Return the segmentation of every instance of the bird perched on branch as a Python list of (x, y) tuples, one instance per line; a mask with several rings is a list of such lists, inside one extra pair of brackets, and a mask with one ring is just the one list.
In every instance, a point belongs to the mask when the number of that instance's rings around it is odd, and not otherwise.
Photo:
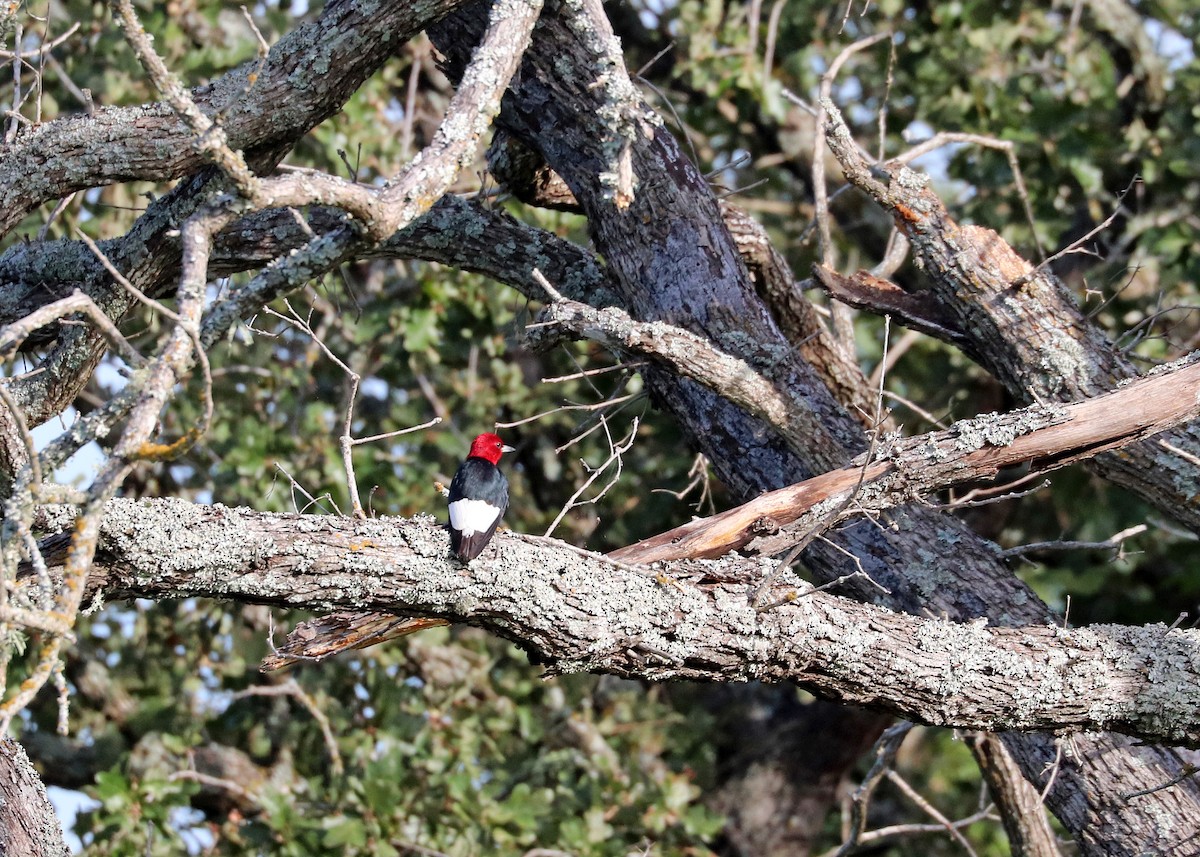
[[(494, 434), (487, 433), (474, 438), (467, 459), (459, 466), (448, 492), (441, 483), (436, 483), (437, 490), (448, 497), (452, 548), (460, 560), (468, 562), (477, 557), (493, 535), (508, 505), (508, 482), (496, 466), (503, 453), (515, 451)], [(449, 624), (445, 619), (402, 617), (388, 614), (342, 611), (303, 622), (290, 634), (285, 644), (264, 660), (261, 669), (266, 672), (287, 667), (298, 661), (319, 661), (345, 650), (363, 648), (428, 628)]]
[(497, 466), (503, 453), (515, 451), (513, 447), (505, 445), (496, 434), (486, 433), (476, 437), (471, 446), (468, 456), (459, 467), (451, 483), (448, 499), (452, 550), (462, 562), (468, 562), (477, 557), (494, 533), (508, 505), (508, 482)]

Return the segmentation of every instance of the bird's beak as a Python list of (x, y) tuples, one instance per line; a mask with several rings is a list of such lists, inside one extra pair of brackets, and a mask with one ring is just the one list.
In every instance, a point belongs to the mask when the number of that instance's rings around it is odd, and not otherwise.
[(502, 452), (507, 453), (511, 453), (516, 451), (515, 447), (507, 445), (502, 445)]

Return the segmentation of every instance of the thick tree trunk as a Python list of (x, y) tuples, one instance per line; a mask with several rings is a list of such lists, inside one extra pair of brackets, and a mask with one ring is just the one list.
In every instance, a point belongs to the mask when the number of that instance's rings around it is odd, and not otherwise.
[[(578, 0), (548, 7), (498, 122), (546, 160), (565, 180), (586, 213), (598, 251), (608, 263), (626, 306), (639, 321), (663, 320), (706, 336), (731, 354), (750, 360), (765, 350), (779, 361), (768, 368), (774, 381), (802, 391), (810, 404), (811, 444), (803, 449), (790, 448), (772, 429), (701, 386), (660, 370), (646, 372), (651, 391), (710, 460), (735, 496), (744, 499), (842, 464), (867, 446), (859, 424), (836, 403), (815, 372), (792, 360), (793, 351), (759, 300), (703, 178), (630, 85), (599, 3)], [(867, 574), (892, 592), (887, 603), (907, 611), (933, 610), (964, 620), (985, 616), (998, 625), (1047, 620), (1047, 608), (997, 560), (995, 548), (955, 519), (916, 507), (894, 511), (889, 528), (861, 521), (807, 550), (805, 561), (830, 580), (849, 571), (843, 549), (858, 558)], [(1153, 747), (1136, 747), (1122, 739), (1101, 735), (1077, 738), (1078, 759), (1060, 767), (1046, 801), (1089, 854), (1190, 853), (1185, 827), (1200, 835), (1200, 787), (1182, 782), (1169, 800), (1151, 795), (1139, 804), (1123, 799), (1131, 772), (1153, 771), (1164, 782), (1177, 772), (1173, 754)], [(485, 18), (480, 7), (470, 7), (434, 28), (433, 37), (452, 64), (464, 62)], [(1005, 736), (1027, 777), (1039, 785), (1049, 783), (1043, 768), (1055, 745), (1043, 736)], [(1163, 830), (1160, 812), (1188, 820), (1181, 829)]]
[[(640, 319), (669, 321), (705, 336), (735, 356), (757, 361), (754, 368), (783, 389), (804, 394), (796, 415), (805, 428), (789, 441), (713, 392), (658, 368), (647, 373), (651, 389), (710, 459), (736, 496), (745, 499), (839, 465), (866, 446), (859, 424), (837, 402), (869, 400), (869, 392), (852, 378), (793, 359), (796, 351), (759, 300), (702, 178), (629, 84), (598, 2), (571, 0), (550, 11), (506, 113), (508, 127), (564, 175), (589, 216), (598, 247), (610, 267), (623, 303)], [(1174, 754), (1109, 736), (1077, 738), (1051, 775), (1045, 767), (1059, 755), (1053, 742), (1042, 736), (1006, 736), (1025, 772), (1040, 785), (1053, 780), (1048, 800), (1090, 854), (1186, 853), (1200, 815), (1200, 794), (1192, 780), (1132, 800), (1122, 794), (1169, 780), (1179, 769)], [(954, 519), (908, 507), (890, 514), (891, 528), (863, 522), (833, 535), (833, 542), (857, 556), (866, 571), (891, 589), (887, 604), (916, 613), (932, 609), (960, 619), (988, 616), (995, 625), (1044, 620), (1047, 610), (995, 560), (994, 549)], [(12, 223), (41, 200), (96, 183), (89, 159), (56, 144), (91, 116), (36, 128), (14, 149), (1, 220)], [(202, 103), (223, 108), (223, 96), (237, 95), (227, 126), (235, 146), (274, 146), (293, 139), (358, 85), (326, 86), (330, 101), (304, 102), (316, 111), (285, 110), (293, 124), (269, 128), (256, 124), (261, 101), (275, 107), (298, 93), (287, 87), (293, 66), (272, 66), (247, 99), (244, 75), (235, 75), (198, 94)], [(292, 39), (309, 44), (272, 52), (276, 59), (353, 67), (365, 75), (400, 40), (375, 39), (381, 20), (352, 2), (329, 3), (316, 31)], [(149, 136), (125, 133), (136, 119), (159, 125), (155, 146), (174, 133), (177, 142), (191, 139), (161, 106), (144, 111), (103, 111), (94, 121), (130, 142), (102, 159), (102, 181), (183, 174), (200, 163), (190, 146), (169, 147), (176, 156), (144, 173), (133, 166)], [(468, 54), (485, 17), (474, 9), (440, 30), (448, 54), (461, 60)], [(818, 544), (805, 557), (818, 574), (830, 578), (854, 569), (833, 545)], [(63, 160), (54, 185), (39, 185), (40, 171), (28, 168), (48, 151)], [(413, 6), (415, 18), (430, 20), (452, 3)], [(834, 374), (849, 386), (834, 397), (825, 385)], [(73, 379), (60, 365), (44, 378)], [(654, 652), (639, 651), (636, 657), (654, 659)], [(39, 394), (43, 407), (55, 401)]]
[(44, 787), (21, 746), (11, 739), (2, 739), (0, 743), (0, 855), (15, 857), (66, 857), (70, 852), (65, 843), (61, 825), (48, 798)]
[(709, 803), (728, 817), (724, 836), (739, 854), (758, 857), (794, 857), (811, 853), (824, 833), (830, 806), (836, 806), (845, 788), (845, 780), (857, 762), (893, 719), (879, 713), (819, 700), (801, 705), (794, 690), (783, 688), (778, 705), (770, 709), (762, 704), (761, 685), (722, 685), (705, 694), (705, 706), (720, 705), (715, 711), (725, 736), (718, 743), (724, 778)]

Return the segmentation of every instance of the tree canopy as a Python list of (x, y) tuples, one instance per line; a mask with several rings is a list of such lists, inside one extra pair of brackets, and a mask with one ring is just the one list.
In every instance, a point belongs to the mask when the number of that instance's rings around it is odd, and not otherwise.
[[(0, 155), (0, 469), (0, 724), (13, 739), (0, 746), (0, 851), (63, 853), (43, 795), (78, 811), (66, 832), (88, 854), (474, 855), (1193, 854), (1200, 831), (1200, 630), (1200, 359), (1197, 13), (1185, 2), (784, 4), (558, 0), (278, 3), (237, 9), (213, 2), (0, 4), (2, 139)], [(495, 430), (511, 445), (507, 526), (469, 566), (449, 554), (442, 491), (477, 433)]]

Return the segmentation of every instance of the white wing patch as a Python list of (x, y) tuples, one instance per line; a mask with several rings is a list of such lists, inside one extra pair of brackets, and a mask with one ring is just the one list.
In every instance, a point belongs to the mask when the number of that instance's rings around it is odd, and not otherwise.
[(479, 532), (487, 532), (492, 526), (501, 513), (500, 509), (483, 500), (476, 500), (463, 498), (449, 504), (448, 508), (451, 526), (462, 534), (463, 538), (469, 538)]

